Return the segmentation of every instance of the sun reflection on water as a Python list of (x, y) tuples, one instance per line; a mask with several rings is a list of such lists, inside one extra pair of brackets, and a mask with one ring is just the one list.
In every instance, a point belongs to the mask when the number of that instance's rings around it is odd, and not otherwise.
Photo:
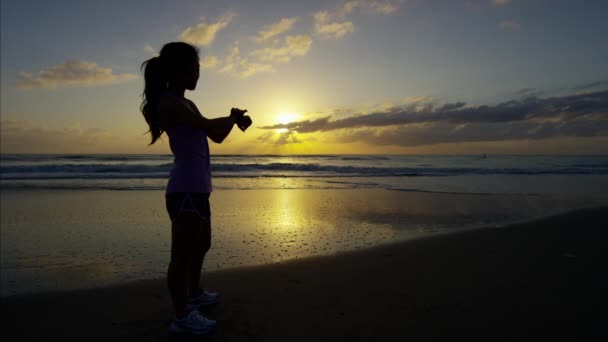
[[(205, 261), (204, 270), (210, 270), (251, 265), (265, 264), (374, 246), (382, 243), (451, 231), (474, 226), (493, 226), (575, 207), (573, 201), (562, 201), (555, 197), (487, 196), (442, 195), (373, 189), (357, 190), (284, 190), (279, 187), (301, 186), (299, 179), (286, 177), (278, 180), (274, 190), (218, 190), (211, 195), (212, 218), (212, 247)], [(1, 205), (2, 293), (7, 294), (92, 287), (132, 280), (165, 277), (170, 253), (170, 224), (163, 199), (163, 191), (129, 191), (128, 195), (114, 191), (89, 191), (17, 192), (3, 191)]]

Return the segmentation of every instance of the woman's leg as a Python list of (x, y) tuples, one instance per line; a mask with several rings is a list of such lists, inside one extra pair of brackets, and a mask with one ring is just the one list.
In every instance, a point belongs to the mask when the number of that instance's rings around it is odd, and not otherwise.
[(192, 241), (197, 239), (200, 229), (200, 218), (196, 213), (190, 212), (183, 212), (173, 221), (172, 227), (171, 259), (169, 265), (167, 277), (168, 285), (172, 299), (175, 313), (178, 318), (183, 317), (187, 314), (186, 303), (188, 292), (189, 270), (191, 266), (191, 251)]
[(210, 217), (201, 218), (199, 218), (200, 222), (200, 228), (197, 232), (197, 236), (193, 241), (190, 252), (189, 287), (189, 293), (191, 297), (197, 297), (200, 293), (200, 281), (204, 259), (206, 254), (210, 248), (211, 242), (211, 228)]

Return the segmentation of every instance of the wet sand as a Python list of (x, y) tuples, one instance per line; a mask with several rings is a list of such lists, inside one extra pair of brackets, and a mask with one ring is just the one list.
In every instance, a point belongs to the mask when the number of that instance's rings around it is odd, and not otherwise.
[[(213, 244), (204, 264), (205, 271), (274, 263), (288, 260), (372, 247), (377, 245), (477, 227), (502, 225), (541, 217), (578, 208), (608, 205), (608, 199), (589, 201), (567, 196), (486, 195), (442, 194), (385, 190), (381, 189), (258, 190), (217, 190), (211, 197)], [(165, 207), (163, 191), (55, 190), (2, 190), (0, 194), (0, 266), (1, 270), (0, 296), (100, 287), (140, 280), (165, 277), (170, 251), (170, 223)]]
[(606, 313), (608, 306), (608, 260), (606, 248), (608, 241), (608, 208), (583, 210), (504, 228), (481, 229), (407, 241), (359, 251), (288, 261), (272, 265), (214, 271), (207, 275), (204, 286), (223, 292), (222, 302), (203, 312), (218, 321), (218, 330), (211, 335), (189, 339), (177, 339), (168, 335), (167, 329), (172, 313), (164, 279), (141, 281), (125, 285), (60, 293), (8, 297), (2, 300), (2, 339), (40, 340), (131, 341), (199, 340), (204, 341), (416, 341), (423, 340), (452, 341), (467, 339), (492, 341), (545, 340), (605, 340), (608, 335)]

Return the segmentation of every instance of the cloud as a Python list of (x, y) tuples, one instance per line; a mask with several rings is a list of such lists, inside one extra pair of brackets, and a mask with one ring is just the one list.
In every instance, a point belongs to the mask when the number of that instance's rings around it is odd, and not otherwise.
[(260, 43), (279, 35), (291, 29), (297, 20), (296, 16), (291, 18), (284, 18), (277, 22), (269, 25), (263, 28), (254, 39), (256, 42)]
[(238, 45), (235, 45), (231, 50), (230, 54), (226, 58), (222, 66), (219, 70), (220, 73), (225, 73), (242, 77), (240, 78), (245, 78), (250, 77), (256, 74), (266, 72), (274, 72), (275, 70), (271, 64), (263, 63), (259, 63), (251, 62), (246, 58), (241, 57), (240, 52)]
[(499, 26), (504, 29), (518, 29), (520, 28), (520, 24), (518, 22), (511, 20), (505, 20), (500, 23)]
[(390, 14), (398, 10), (399, 7), (405, 0), (389, 1), (352, 0), (348, 0), (334, 11), (319, 11), (314, 14), (314, 25), (315, 33), (320, 36), (326, 38), (331, 38), (336, 39), (341, 38), (354, 31), (354, 25), (352, 21), (345, 19), (358, 9), (367, 9), (379, 14)]
[(536, 91), (536, 89), (534, 88), (523, 88), (514, 92), (515, 95), (526, 95), (537, 92)]
[(347, 117), (337, 119), (327, 116), (315, 119), (261, 127), (261, 129), (286, 129), (300, 133), (324, 132), (338, 130), (337, 136), (341, 142), (360, 140), (375, 144), (390, 144), (404, 146), (450, 142), (491, 141), (521, 139), (538, 139), (562, 136), (586, 137), (595, 136), (608, 136), (608, 91), (547, 98), (530, 97), (519, 100), (512, 100), (494, 105), (469, 106), (464, 102), (449, 103), (441, 105), (426, 101), (416, 101), (392, 108), (386, 111), (366, 114), (353, 114)]
[(66, 127), (54, 128), (49, 128), (45, 124), (22, 120), (2, 120), (0, 127), (0, 135), (2, 142), (2, 153), (53, 153), (71, 151), (94, 151), (96, 146), (104, 142), (117, 140), (111, 136), (107, 130), (100, 128), (83, 128), (78, 124), (74, 124)]
[(284, 45), (279, 47), (267, 48), (256, 50), (251, 53), (252, 56), (256, 56), (260, 61), (275, 62), (289, 62), (294, 56), (303, 56), (307, 54), (312, 44), (312, 38), (307, 35), (300, 35), (296, 36), (286, 36)]
[(263, 143), (277, 145), (299, 144), (304, 142), (304, 140), (300, 138), (296, 132), (289, 131), (285, 132), (268, 132), (263, 134), (257, 138), (258, 141)]
[(179, 38), (186, 42), (196, 45), (209, 46), (214, 40), (219, 31), (228, 26), (236, 14), (232, 12), (227, 12), (214, 23), (200, 23), (195, 26), (188, 27), (180, 34)]
[(316, 12), (314, 16), (315, 24), (315, 30), (316, 34), (322, 36), (322, 37), (338, 39), (353, 31), (354, 29), (353, 23), (351, 21), (337, 22), (330, 22), (330, 16), (328, 12), (324, 11)]
[(353, 12), (359, 8), (370, 9), (377, 13), (382, 14), (389, 14), (394, 12), (398, 10), (399, 6), (404, 2), (403, 0), (393, 1), (380, 1), (358, 0), (350, 0), (345, 2), (341, 8), (337, 12), (338, 15), (345, 15), (349, 14)]
[(272, 72), (276, 71), (272, 63), (283, 63), (288, 62), (294, 57), (299, 56), (303, 56), (308, 53), (312, 44), (312, 38), (307, 35), (300, 35), (296, 36), (286, 36), (284, 40), (284, 45), (277, 47), (265, 48), (252, 51), (249, 56), (255, 57), (255, 62), (246, 57), (242, 57), (238, 43), (232, 48), (222, 64), (217, 60), (214, 65), (223, 64), (217, 72), (238, 76), (242, 78), (247, 78), (260, 73)]
[(567, 125), (557, 122), (521, 122), (499, 123), (474, 123), (455, 126), (447, 123), (417, 124), (380, 129), (376, 130), (367, 128), (346, 131), (336, 136), (335, 140), (342, 143), (363, 142), (373, 145), (388, 146), (417, 146), (448, 143), (506, 141), (547, 139), (561, 137), (608, 137), (608, 122), (604, 121), (600, 126), (593, 120), (580, 119)]
[[(235, 75), (245, 78), (261, 73), (274, 72), (276, 63), (288, 63), (295, 57), (307, 55), (310, 50), (313, 39), (309, 34), (293, 35), (288, 35), (281, 41), (278, 36), (292, 29), (299, 17), (288, 17), (263, 27), (253, 39), (258, 43), (273, 42), (265, 47), (242, 53), (237, 45), (233, 48), (223, 61), (213, 57), (203, 60), (201, 66), (210, 69), (215, 68), (218, 72), (231, 75)], [(321, 11), (314, 13), (314, 30), (317, 36), (336, 39), (341, 38), (354, 31), (354, 26), (352, 22), (343, 18), (352, 13), (357, 9), (362, 8), (369, 9), (376, 13), (387, 14), (394, 12), (405, 0), (381, 1), (359, 0), (350, 0), (331, 12), (327, 11)], [(187, 28), (181, 35), (184, 40), (204, 45), (208, 45), (212, 43), (218, 31), (227, 26), (235, 16), (233, 12), (229, 12), (215, 23), (201, 23), (194, 27)]]
[(219, 63), (219, 61), (217, 57), (215, 56), (205, 56), (201, 61), (201, 63), (200, 64), (203, 69), (212, 69), (216, 67)]
[(608, 87), (608, 80), (598, 80), (600, 81), (595, 81), (590, 83), (584, 84), (580, 86), (573, 88), (576, 90), (586, 90), (594, 88)]
[(537, 97), (542, 96), (543, 92), (535, 88), (523, 88), (513, 92), (513, 95), (523, 97)]
[(491, 0), (491, 4), (495, 6), (503, 6), (508, 4), (512, 1), (510, 0)]
[(31, 72), (19, 72), (19, 80), (16, 85), (17, 88), (22, 89), (42, 88), (53, 89), (63, 86), (96, 86), (114, 84), (131, 80), (137, 78), (137, 75), (125, 73), (123, 74), (115, 74), (112, 69), (100, 67), (97, 63), (80, 60), (69, 60), (64, 63), (52, 66), (40, 71), (36, 77)]
[(221, 72), (226, 72), (224, 73), (234, 72), (237, 68), (240, 63), (239, 62), (241, 61), (240, 52), (238, 45), (235, 45), (231, 50), (230, 54), (227, 56), (224, 62), (224, 66), (218, 71)]
[(397, 11), (398, 7), (396, 4), (387, 3), (373, 2), (371, 6), (377, 13), (384, 14), (390, 14), (396, 11)]
[(144, 49), (144, 51), (152, 55), (155, 55), (157, 53), (153, 47), (149, 44), (145, 44)]

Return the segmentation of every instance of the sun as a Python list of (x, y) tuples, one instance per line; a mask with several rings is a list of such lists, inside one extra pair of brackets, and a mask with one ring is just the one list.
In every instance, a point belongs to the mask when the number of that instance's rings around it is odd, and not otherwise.
[(280, 124), (285, 125), (292, 122), (296, 121), (299, 117), (299, 115), (291, 112), (282, 112), (277, 116), (277, 120)]
[[(285, 125), (295, 121), (299, 118), (299, 115), (292, 112), (282, 112), (277, 116), (277, 120), (281, 125)], [(290, 129), (286, 128), (279, 128), (275, 130), (279, 133), (285, 133), (290, 131)]]

